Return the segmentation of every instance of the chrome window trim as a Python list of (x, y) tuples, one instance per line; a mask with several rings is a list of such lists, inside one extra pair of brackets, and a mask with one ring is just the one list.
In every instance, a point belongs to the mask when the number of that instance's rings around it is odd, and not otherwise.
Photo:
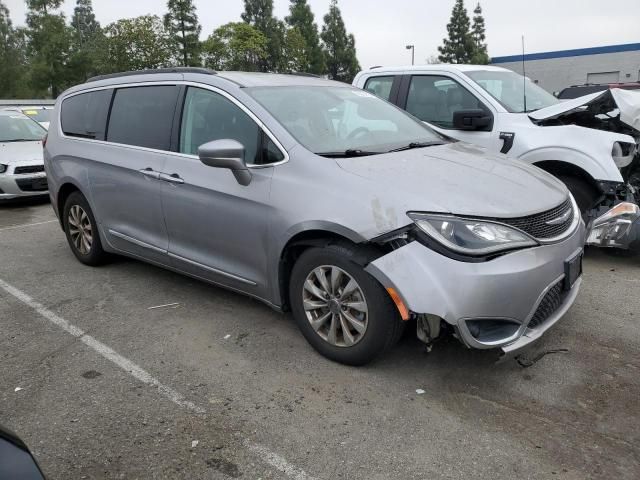
[(281, 161), (263, 165), (247, 165), (248, 168), (254, 169), (274, 167), (288, 162), (290, 158), (287, 151), (276, 137), (269, 129), (252, 111), (236, 98), (227, 92), (217, 87), (210, 85), (192, 81), (178, 80), (174, 81), (151, 81), (108, 85), (90, 88), (71, 93), (63, 97), (60, 101), (60, 108), (57, 117), (57, 122), (58, 134), (61, 138), (65, 138), (70, 140), (118, 146), (138, 150), (185, 157), (199, 159), (197, 155), (188, 154), (132, 145), (124, 144), (102, 140), (90, 139), (65, 135), (62, 130), (61, 119), (62, 104), (68, 99), (81, 94), (110, 89), (116, 90), (122, 88), (152, 86), (161, 86), (184, 85), (208, 90), (221, 95), (233, 103), (246, 113), (273, 142), (285, 158)]

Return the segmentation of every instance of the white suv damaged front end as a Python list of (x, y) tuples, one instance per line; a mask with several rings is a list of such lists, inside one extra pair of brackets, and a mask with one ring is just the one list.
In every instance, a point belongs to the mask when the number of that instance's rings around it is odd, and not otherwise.
[[(612, 89), (582, 97), (529, 113), (530, 119), (540, 126), (547, 127), (570, 125), (603, 131), (616, 135), (612, 140), (611, 157), (619, 172), (615, 172), (615, 176), (609, 175), (610, 180), (597, 182), (604, 198), (591, 213), (589, 220), (589, 233), (587, 237), (587, 244), (602, 247), (629, 249), (640, 249), (640, 162), (640, 93), (621, 89)], [(584, 143), (589, 144), (588, 131)]]

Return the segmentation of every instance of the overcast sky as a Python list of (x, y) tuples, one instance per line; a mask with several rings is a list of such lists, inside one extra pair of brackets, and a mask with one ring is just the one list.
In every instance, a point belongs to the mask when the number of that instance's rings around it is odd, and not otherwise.
[[(527, 53), (617, 44), (640, 42), (640, 0), (617, 0), (610, 3), (602, 0), (481, 0), (487, 26), (487, 39), (490, 56), (520, 54), (521, 34), (525, 35)], [(405, 49), (406, 44), (415, 44), (416, 63), (425, 63), (427, 58), (435, 54), (444, 36), (454, 0), (338, 0), (348, 30), (355, 35), (358, 57), (363, 69), (375, 65), (401, 65), (410, 63), (410, 52)], [(104, 25), (120, 18), (149, 14), (163, 15), (167, 0), (93, 0), (94, 9), (98, 20)], [(243, 0), (195, 0), (200, 21), (203, 26), (203, 37), (207, 36), (217, 27), (225, 23), (239, 20), (243, 5)], [(23, 25), (26, 9), (24, 0), (0, 0), (8, 7), (15, 25)], [(329, 0), (309, 0), (319, 26), (328, 8)], [(274, 0), (276, 17), (284, 18), (288, 13), (289, 0)], [(76, 0), (65, 0), (63, 10), (69, 17), (72, 13)], [(470, 16), (477, 0), (465, 0)]]

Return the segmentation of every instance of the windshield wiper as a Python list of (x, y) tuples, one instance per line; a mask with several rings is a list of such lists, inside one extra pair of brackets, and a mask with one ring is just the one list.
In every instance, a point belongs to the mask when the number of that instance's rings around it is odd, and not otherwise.
[(394, 149), (390, 150), (388, 153), (398, 152), (412, 149), (428, 147), (442, 145), (446, 142), (436, 141), (430, 141), (428, 142), (412, 142), (407, 145)]
[(329, 152), (317, 152), (316, 154), (320, 156), (331, 158), (346, 158), (366, 156), (375, 155), (382, 153), (382, 152), (367, 151), (358, 149), (348, 149), (343, 151)]
[(23, 142), (32, 141), (39, 141), (39, 139), (9, 139), (7, 140), (0, 140), (0, 143)]

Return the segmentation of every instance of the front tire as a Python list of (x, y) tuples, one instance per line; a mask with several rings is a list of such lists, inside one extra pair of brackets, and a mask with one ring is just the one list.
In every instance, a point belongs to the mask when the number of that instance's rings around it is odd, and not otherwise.
[(595, 205), (595, 203), (598, 197), (598, 193), (594, 187), (582, 179), (574, 176), (557, 176), (567, 187), (576, 201), (582, 215), (583, 220), (587, 221), (588, 214)]
[(289, 296), (294, 319), (308, 342), (322, 355), (337, 362), (349, 365), (363, 365), (370, 362), (394, 345), (401, 336), (404, 325), (392, 300), (383, 287), (359, 265), (352, 260), (355, 254), (355, 248), (350, 246), (333, 245), (328, 247), (308, 249), (299, 257), (292, 270), (289, 288)]
[(70, 248), (78, 260), (85, 265), (96, 266), (103, 264), (107, 260), (108, 254), (103, 250), (94, 215), (85, 197), (78, 191), (70, 194), (65, 202), (63, 210), (63, 225)]

